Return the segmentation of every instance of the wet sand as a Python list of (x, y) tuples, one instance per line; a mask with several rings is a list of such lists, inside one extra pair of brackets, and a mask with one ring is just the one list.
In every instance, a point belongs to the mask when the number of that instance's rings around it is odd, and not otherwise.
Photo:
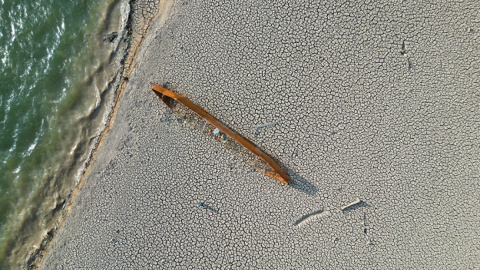
[[(480, 31), (479, 2), (433, 4), (397, 3), (378, 4), (288, 3), (264, 4), (256, 1), (218, 5), (178, 0), (171, 10), (156, 20), (143, 43), (115, 111), (115, 120), (99, 148), (65, 221), (43, 260), (42, 269), (259, 268), (359, 268), (470, 269), (480, 265), (479, 242), (480, 139), (479, 50)], [(287, 169), (294, 183), (288, 186), (258, 173), (213, 139), (179, 121), (150, 89), (150, 82), (161, 84), (169, 81), (176, 90), (270, 153)], [(272, 122), (278, 123), (259, 129), (254, 128)]]

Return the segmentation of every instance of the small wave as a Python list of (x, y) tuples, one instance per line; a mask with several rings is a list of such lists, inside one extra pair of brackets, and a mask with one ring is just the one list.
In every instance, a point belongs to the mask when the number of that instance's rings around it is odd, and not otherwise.
[[(11, 43), (13, 43), (14, 42), (16, 37), (15, 33), (16, 33), (14, 24), (15, 23), (11, 22)], [(9, 16), (13, 16), (10, 14), (9, 12)]]
[(43, 71), (45, 73), (49, 72), (51, 62), (54, 55), (57, 50), (59, 45), (60, 45), (62, 36), (63, 36), (64, 30), (64, 25), (63, 18), (62, 19), (62, 25), (63, 27), (59, 26), (56, 27), (56, 31), (54, 34), (55, 38), (51, 47), (46, 49), (47, 54), (46, 57), (41, 61), (44, 63), (45, 67)]
[(28, 147), (27, 151), (25, 151), (22, 155), (22, 157), (26, 158), (26, 157), (30, 156), (36, 147), (38, 143), (40, 138), (43, 136), (44, 124), (44, 119), (42, 119), (39, 132), (37, 132), (36, 136), (33, 143)]
[(4, 113), (4, 118), (1, 123), (3, 127), (4, 126), (5, 126), (7, 122), (8, 118), (8, 115), (11, 109), (11, 104), (13, 101), (15, 97), (15, 93), (13, 92), (12, 92), (7, 100), (5, 105), (4, 108), (5, 108)]
[(67, 95), (67, 88), (63, 87), (65, 88), (62, 88), (62, 91), (58, 99), (54, 100), (53, 101), (54, 104), (59, 104), (64, 100)]
[(7, 151), (11, 153), (12, 152), (16, 149), (17, 145), (18, 138), (19, 132), (19, 124), (18, 122), (15, 126), (13, 138), (13, 143), (9, 150)]
[(11, 31), (11, 36), (10, 40), (12, 44), (16, 39), (17, 37), (17, 32), (21, 32), (21, 31), (24, 27), (24, 23), (23, 18), (28, 18), (26, 6), (24, 5), (16, 5), (17, 9), (13, 9), (8, 11), (9, 18), (13, 19), (12, 20), (10, 25)]
[(25, 71), (20, 76), (20, 78), (24, 79), (30, 77), (30, 73), (32, 69), (33, 61), (31, 60), (27, 62), (26, 65)]
[(38, 142), (37, 137), (34, 142), (35, 143), (31, 144), (32, 145), (28, 148), (26, 156), (28, 156), (33, 150), (37, 144)]
[(6, 46), (2, 48), (2, 51), (3, 55), (1, 59), (3, 65), (6, 66), (9, 61), (8, 52), (8, 46)]

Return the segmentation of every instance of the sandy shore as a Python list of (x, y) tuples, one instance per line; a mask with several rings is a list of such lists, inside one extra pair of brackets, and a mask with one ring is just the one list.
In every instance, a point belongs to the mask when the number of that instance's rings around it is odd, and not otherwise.
[[(214, 5), (193, 1), (177, 1), (168, 16), (159, 16), (142, 45), (122, 98), (119, 102), (114, 123), (97, 153), (92, 166), (65, 222), (43, 260), (43, 269), (255, 268), (292, 269), (330, 268), (405, 269), (471, 269), (480, 265), (479, 233), (480, 171), (480, 86), (480, 18), (478, 1), (419, 5), (404, 2), (381, 4), (332, 3), (318, 2), (262, 4), (258, 1)], [(161, 84), (168, 81), (181, 93), (260, 146), (281, 161), (291, 176), (293, 184), (286, 186), (259, 173), (240, 161), (219, 142), (181, 123), (150, 89), (149, 82)], [(256, 126), (272, 122), (278, 123), (256, 130)], [(359, 198), (361, 202), (341, 210)]]

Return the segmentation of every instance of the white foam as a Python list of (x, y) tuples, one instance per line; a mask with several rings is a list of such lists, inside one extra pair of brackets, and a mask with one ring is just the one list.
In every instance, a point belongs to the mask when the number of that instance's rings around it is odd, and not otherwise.
[(7, 64), (8, 57), (7, 53), (7, 49), (6, 47), (2, 49), (3, 53), (3, 56), (1, 60), (3, 65), (6, 66)]
[[(15, 32), (16, 34), (15, 29), (15, 27), (13, 21), (11, 23), (11, 36), (12, 34), (11, 42), (14, 42), (16, 37)], [(10, 16), (10, 13), (9, 14)]]
[[(23, 157), (27, 157), (30, 156), (33, 151), (38, 143), (39, 137), (42, 135), (37, 133), (37, 136), (36, 136), (34, 141), (29, 147), (26, 152), (26, 153), (23, 154)], [(42, 126), (43, 124), (43, 119), (42, 121)], [(40, 131), (39, 133), (41, 133)]]
[(27, 66), (25, 70), (21, 76), (20, 76), (21, 78), (28, 77), (32, 68), (32, 61), (30, 60), (27, 64)]
[(13, 134), (14, 141), (11, 147), (8, 151), (11, 153), (12, 152), (16, 149), (18, 139), (19, 131), (19, 125), (17, 122), (14, 132), (14, 136)]
[(8, 113), (9, 113), (11, 108), (11, 104), (13, 101), (15, 97), (14, 92), (12, 92), (10, 96), (6, 102), (5, 108), (5, 112), (4, 114), (5, 116), (2, 122), (2, 124), (5, 124), (8, 118)]
[(30, 144), (32, 145), (28, 148), (27, 153), (29, 154), (34, 150), (37, 144), (37, 140), (36, 138), (33, 144)]
[(66, 90), (65, 86), (63, 89), (62, 87), (62, 92), (58, 99), (54, 100), (53, 102), (54, 104), (58, 104), (65, 99), (66, 95), (67, 88)]

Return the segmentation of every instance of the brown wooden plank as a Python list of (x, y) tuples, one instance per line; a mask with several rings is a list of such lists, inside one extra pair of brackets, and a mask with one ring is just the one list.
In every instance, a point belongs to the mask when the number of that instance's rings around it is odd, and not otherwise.
[(186, 98), (163, 87), (157, 85), (153, 85), (152, 91), (153, 90), (162, 95), (161, 97), (164, 102), (171, 108), (171, 104), (169, 98), (174, 99), (181, 103), (211, 124), (217, 128), (223, 133), (244, 147), (257, 156), (269, 165), (275, 171), (268, 171), (266, 175), (282, 182), (288, 185), (290, 178), (286, 172), (269, 156), (257, 147), (254, 143), (235, 132), (231, 130), (227, 127), (221, 123), (213, 116), (207, 112), (202, 108), (196, 105)]

